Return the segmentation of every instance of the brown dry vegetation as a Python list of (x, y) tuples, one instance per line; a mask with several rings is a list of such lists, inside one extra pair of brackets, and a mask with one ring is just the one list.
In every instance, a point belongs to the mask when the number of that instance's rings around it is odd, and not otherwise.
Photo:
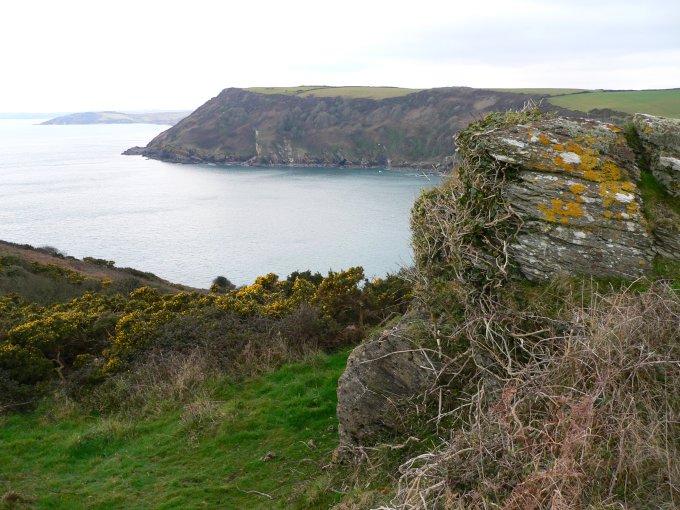
[[(411, 276), (416, 287), (417, 304), (431, 319), (428, 355), (437, 381), (410, 405), (414, 423), (405, 442), (349, 452), (368, 467), (357, 476), (358, 484), (386, 458), (384, 452), (398, 448), (405, 452), (392, 472), (395, 479), (392, 497), (377, 508), (385, 510), (466, 509), (538, 510), (669, 509), (680, 507), (680, 275), (676, 263), (667, 271), (634, 282), (568, 277), (533, 284), (515, 276), (506, 250), (517, 228), (512, 208), (502, 200), (500, 190), (505, 179), (501, 168), (475, 149), (473, 133), (463, 132), (457, 139), (463, 153), (459, 178), (424, 194), (414, 207), (412, 222), (416, 267)], [(529, 120), (534, 111), (492, 115), (472, 128), (483, 130)]]
[[(677, 508), (680, 503), (680, 341), (680, 298), (667, 283), (656, 283), (640, 294), (630, 287), (614, 293), (569, 286), (541, 296), (559, 309), (559, 314), (538, 308), (520, 310), (498, 303), (468, 315), (460, 330), (469, 343), (468, 358), (475, 364), (477, 376), (447, 415), (460, 425), (443, 434), (439, 447), (406, 460), (400, 467), (399, 488), (392, 508), (515, 509)], [(449, 365), (449, 373), (460, 365), (460, 361)]]

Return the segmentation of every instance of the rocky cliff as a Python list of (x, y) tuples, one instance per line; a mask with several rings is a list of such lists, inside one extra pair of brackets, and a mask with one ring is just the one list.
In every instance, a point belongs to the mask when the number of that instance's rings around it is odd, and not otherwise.
[[(396, 403), (424, 397), (432, 388), (440, 344), (441, 321), (451, 321), (452, 329), (483, 328), (477, 335), (489, 335), (493, 314), (507, 314), (505, 320), (512, 322), (519, 310), (488, 311), (500, 290), (511, 283), (526, 280), (545, 282), (557, 277), (613, 278), (631, 280), (646, 276), (654, 278), (659, 264), (680, 260), (680, 202), (676, 194), (677, 175), (674, 164), (680, 145), (680, 123), (652, 116), (638, 116), (626, 132), (617, 126), (593, 120), (554, 118), (536, 111), (491, 115), (459, 132), (456, 141), (461, 163), (455, 176), (438, 188), (424, 193), (412, 208), (412, 227), (416, 267), (412, 276), (424, 290), (414, 309), (429, 309), (419, 320), (425, 335), (409, 335), (407, 326), (418, 322), (413, 316), (378, 337), (355, 348), (338, 388), (338, 412), (341, 438), (344, 443), (367, 443), (386, 431), (398, 431), (403, 418)], [(467, 326), (451, 320), (458, 302), (465, 310)], [(431, 302), (439, 302), (437, 311)]]
[(151, 158), (180, 163), (204, 163), (257, 165), (418, 167), (423, 168), (440, 165), (452, 155), (452, 135), (470, 122), (491, 111), (520, 108), (530, 99), (539, 100), (542, 96), (457, 87), (425, 90), (383, 99), (303, 96), (279, 94), (265, 94), (234, 88), (226, 89), (172, 128), (160, 134), (145, 147), (129, 149), (126, 154), (141, 154)]

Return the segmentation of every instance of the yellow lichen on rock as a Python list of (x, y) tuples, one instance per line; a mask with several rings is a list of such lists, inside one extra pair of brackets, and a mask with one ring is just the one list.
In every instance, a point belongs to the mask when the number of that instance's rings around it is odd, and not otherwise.
[(570, 152), (573, 152), (579, 155), (582, 155), (584, 151), (583, 151), (582, 147), (572, 142), (568, 142), (566, 146), (566, 150)]
[(640, 211), (640, 206), (638, 202), (634, 201), (627, 203), (626, 207), (629, 215), (632, 217), (639, 215)]
[(547, 221), (554, 222), (568, 223), (569, 218), (576, 218), (581, 217), (584, 215), (582, 207), (578, 202), (571, 202), (558, 199), (551, 199), (550, 205), (544, 204), (539, 204), (538, 207), (543, 214), (543, 218)]

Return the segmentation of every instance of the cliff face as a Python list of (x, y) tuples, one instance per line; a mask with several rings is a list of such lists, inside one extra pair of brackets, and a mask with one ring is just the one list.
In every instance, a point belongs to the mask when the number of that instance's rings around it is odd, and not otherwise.
[(341, 97), (303, 97), (278, 94), (261, 94), (231, 87), (223, 91), (172, 128), (160, 134), (145, 147), (130, 149), (127, 154), (141, 154), (151, 158), (180, 163), (233, 163), (255, 165), (428, 167), (439, 165), (452, 154), (452, 136), (465, 125), (490, 111), (521, 108), (533, 96), (467, 88), (449, 88), (433, 89), (381, 100)]

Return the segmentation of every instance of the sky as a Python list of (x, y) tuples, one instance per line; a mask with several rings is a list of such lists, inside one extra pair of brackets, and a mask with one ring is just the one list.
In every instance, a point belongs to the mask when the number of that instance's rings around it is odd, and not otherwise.
[(228, 87), (318, 85), (360, 85), (423, 88), (449, 86), (494, 87), (561, 87), (608, 89), (680, 88), (680, 0), (508, 0), (388, 1), (378, 0), (308, 1), (104, 0), (8, 0), (0, 3), (0, 112), (56, 112), (106, 110), (192, 110)]

